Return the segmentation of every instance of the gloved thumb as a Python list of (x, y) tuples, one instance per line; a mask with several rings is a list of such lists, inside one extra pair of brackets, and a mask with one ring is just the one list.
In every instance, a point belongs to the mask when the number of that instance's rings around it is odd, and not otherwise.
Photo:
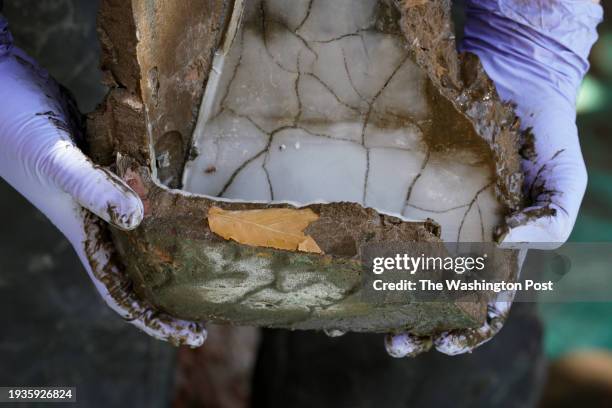
[(143, 205), (137, 194), (120, 179), (109, 171), (93, 164), (70, 140), (58, 140), (50, 151), (46, 153), (46, 158), (39, 168), (64, 191), (72, 196), (74, 200), (104, 220), (123, 230), (130, 230), (136, 228), (142, 220), (144, 215)]

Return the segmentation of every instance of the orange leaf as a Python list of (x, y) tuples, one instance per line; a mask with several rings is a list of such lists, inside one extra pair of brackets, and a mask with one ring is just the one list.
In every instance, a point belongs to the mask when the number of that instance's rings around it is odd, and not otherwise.
[(292, 209), (284, 208), (257, 210), (227, 211), (217, 207), (211, 207), (208, 212), (208, 221), (211, 231), (227, 239), (231, 239), (242, 244), (288, 250), (318, 253), (323, 253), (312, 237), (305, 235), (303, 231), (313, 222), (320, 217), (310, 209)]

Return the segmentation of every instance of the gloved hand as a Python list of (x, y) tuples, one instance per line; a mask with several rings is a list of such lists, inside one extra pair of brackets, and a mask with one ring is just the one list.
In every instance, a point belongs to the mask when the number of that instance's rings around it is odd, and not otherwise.
[(129, 230), (137, 227), (143, 217), (143, 206), (137, 195), (124, 183), (108, 171), (93, 164), (76, 146), (74, 137), (78, 137), (78, 127), (71, 112), (71, 99), (48, 74), (21, 50), (13, 46), (11, 36), (4, 18), (0, 16), (0, 175), (47, 216), (70, 241), (99, 293), (107, 304), (123, 318), (155, 338), (169, 341), (175, 344), (201, 345), (206, 337), (206, 331), (199, 323), (177, 320), (156, 312), (151, 306), (137, 299), (126, 276), (112, 263), (113, 246), (101, 237), (96, 218), (89, 211), (120, 229)]
[[(521, 247), (555, 249), (567, 240), (573, 228), (587, 184), (587, 173), (580, 148), (576, 123), (576, 100), (580, 84), (589, 67), (587, 57), (597, 37), (596, 27), (603, 18), (602, 9), (597, 0), (565, 0), (543, 1), (503, 0), (467, 0), (465, 35), (461, 50), (478, 55), (486, 72), (493, 81), (502, 100), (514, 102), (524, 130), (530, 129), (534, 137), (533, 143), (524, 145), (522, 167), (525, 177), (524, 192), (531, 205), (520, 213), (512, 215), (507, 221), (508, 228), (503, 237), (502, 247)], [(509, 311), (514, 293), (503, 293), (489, 305), (487, 322), (479, 329), (444, 333), (435, 339), (424, 339), (405, 334), (387, 337), (386, 346), (390, 355), (397, 357), (419, 354), (434, 345), (439, 352), (452, 355), (468, 352), (489, 340), (501, 329)]]

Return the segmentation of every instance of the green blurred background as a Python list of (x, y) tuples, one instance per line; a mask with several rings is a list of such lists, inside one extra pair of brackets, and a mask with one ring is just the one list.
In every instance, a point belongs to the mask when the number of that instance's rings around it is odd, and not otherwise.
[[(578, 102), (578, 125), (583, 153), (589, 173), (588, 187), (582, 208), (570, 241), (577, 242), (612, 241), (612, 157), (610, 153), (612, 144), (612, 21), (608, 18), (599, 28), (600, 38), (593, 49), (591, 56), (591, 69), (583, 83)], [(612, 303), (570, 303), (561, 305), (551, 304), (540, 304), (540, 312), (546, 327), (545, 345), (548, 356), (555, 358), (572, 351), (596, 348), (612, 349)], [(606, 18), (612, 11), (612, 5), (609, 1), (603, 0)], [(608, 270), (612, 275), (612, 264)]]

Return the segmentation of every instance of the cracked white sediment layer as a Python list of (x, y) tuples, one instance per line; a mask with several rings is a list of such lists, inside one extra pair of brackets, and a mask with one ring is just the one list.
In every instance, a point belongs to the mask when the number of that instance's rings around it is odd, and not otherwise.
[(433, 219), (442, 225), (442, 238), (447, 241), (491, 241), (500, 216), (489, 166), (469, 151), (452, 150), (431, 152), (425, 142), (423, 129), (432, 118), (425, 89), (427, 77), (407, 55), (404, 39), (386, 1), (368, 0), (357, 2), (350, 0), (315, 1), (245, 0), (241, 24), (230, 47), (217, 54), (203, 99), (194, 137), (195, 159), (187, 163), (184, 174), (184, 189), (190, 192), (232, 199), (259, 201), (290, 201), (299, 203), (349, 201), (411, 219)]

